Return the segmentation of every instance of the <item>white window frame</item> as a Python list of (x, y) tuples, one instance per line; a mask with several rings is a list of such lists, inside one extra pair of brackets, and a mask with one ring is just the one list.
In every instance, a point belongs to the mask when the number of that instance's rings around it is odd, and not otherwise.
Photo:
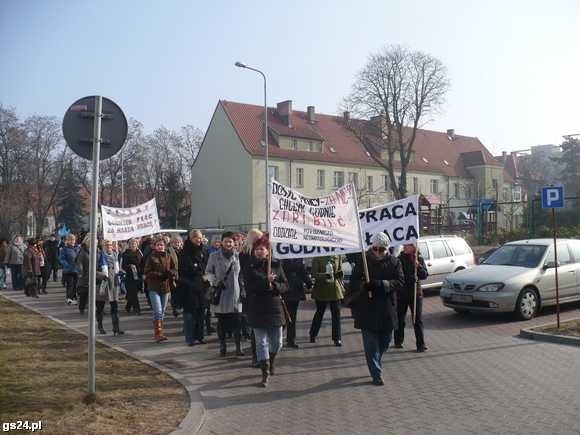
[(339, 188), (343, 186), (344, 186), (344, 171), (334, 171), (333, 178), (333, 184), (335, 188)]
[(325, 171), (318, 168), (317, 173), (316, 185), (317, 189), (325, 189)]
[(296, 168), (296, 187), (304, 187), (304, 169), (305, 168), (300, 167)]

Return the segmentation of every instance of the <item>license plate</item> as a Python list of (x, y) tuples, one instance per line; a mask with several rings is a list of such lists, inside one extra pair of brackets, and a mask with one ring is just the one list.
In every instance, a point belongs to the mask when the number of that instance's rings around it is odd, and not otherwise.
[(473, 297), (470, 295), (453, 294), (450, 299), (454, 302), (468, 303), (472, 303), (473, 301)]

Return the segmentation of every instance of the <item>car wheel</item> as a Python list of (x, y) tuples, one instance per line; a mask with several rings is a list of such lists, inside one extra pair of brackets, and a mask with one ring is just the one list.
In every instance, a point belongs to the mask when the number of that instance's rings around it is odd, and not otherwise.
[(469, 313), (469, 310), (465, 309), (458, 308), (454, 308), (454, 310), (457, 314), (461, 315), (465, 315)]
[(516, 304), (515, 311), (517, 317), (523, 320), (529, 320), (533, 318), (537, 313), (539, 308), (539, 298), (537, 293), (534, 289), (530, 288), (524, 288), (521, 292), (519, 296)]

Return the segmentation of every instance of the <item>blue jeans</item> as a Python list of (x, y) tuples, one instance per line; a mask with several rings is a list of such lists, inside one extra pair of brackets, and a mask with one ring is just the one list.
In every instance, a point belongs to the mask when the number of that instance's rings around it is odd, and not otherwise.
[(253, 328), (254, 332), (256, 345), (256, 353), (258, 361), (264, 361), (269, 360), (269, 354), (276, 354), (281, 349), (283, 344), (282, 339), (282, 327), (258, 328)]
[(366, 330), (362, 330), (363, 344), (367, 363), (371, 376), (374, 380), (380, 378), (382, 374), (382, 356), (388, 349), (392, 334), (392, 331), (375, 332)]
[(4, 264), (0, 264), (0, 289), (5, 289), (6, 287), (6, 267)]
[(169, 297), (169, 293), (159, 293), (153, 290), (149, 290), (148, 293), (150, 298), (153, 314), (153, 318), (156, 322), (156, 320), (163, 320), (165, 311), (168, 301)]

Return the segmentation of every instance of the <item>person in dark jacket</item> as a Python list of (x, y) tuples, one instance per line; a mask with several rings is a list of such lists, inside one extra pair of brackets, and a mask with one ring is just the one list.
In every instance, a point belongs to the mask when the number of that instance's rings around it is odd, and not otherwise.
[(36, 239), (29, 239), (27, 243), (27, 247), (23, 254), (23, 262), (22, 271), (25, 278), (25, 284), (24, 291), (26, 296), (38, 298), (38, 282), (37, 278), (40, 273), (40, 267), (39, 258), (36, 249)]
[(59, 242), (55, 234), (51, 234), (48, 240), (44, 241), (44, 247), (46, 256), (45, 260), (45, 264), (47, 268), (48, 277), (52, 274), (53, 282), (57, 282), (57, 277), (59, 265)]
[(291, 321), (287, 326), (287, 346), (290, 348), (300, 348), (296, 342), (296, 330), (297, 314), (300, 301), (305, 300), (305, 287), (310, 290), (313, 284), (311, 279), (307, 272), (302, 258), (288, 259), (283, 261), (282, 266), (288, 282), (288, 291), (282, 296), (286, 303), (289, 313)]
[(270, 375), (275, 375), (275, 357), (282, 347), (282, 329), (286, 322), (283, 301), (281, 295), (287, 291), (288, 287), (287, 281), (280, 262), (272, 260), (270, 274), (268, 274), (268, 263), (271, 250), (268, 238), (264, 236), (255, 242), (253, 248), (253, 257), (248, 267), (246, 278), (246, 290), (248, 301), (248, 320), (255, 333), (257, 358), (262, 372), (262, 386), (266, 388)]
[(143, 255), (139, 249), (137, 239), (129, 239), (127, 248), (121, 256), (121, 267), (125, 274), (125, 285), (127, 293), (126, 298), (127, 300), (125, 309), (129, 314), (132, 309), (134, 313), (140, 315), (141, 311), (138, 294), (143, 285), (142, 276)]
[(399, 260), (388, 253), (389, 238), (382, 232), (375, 235), (372, 240), (372, 247), (365, 253), (368, 265), (369, 282), (366, 282), (362, 260), (357, 263), (351, 277), (350, 293), (346, 298), (351, 309), (355, 321), (354, 325), (356, 329), (361, 329), (366, 359), (370, 374), (374, 385), (385, 385), (382, 376), (382, 355), (387, 351), (393, 331), (397, 327), (396, 294), (401, 288), (404, 282), (403, 271)]
[[(405, 244), (403, 250), (399, 257), (405, 277), (405, 283), (401, 290), (397, 293), (397, 303), (398, 327), (395, 331), (394, 338), (394, 348), (403, 348), (405, 322), (406, 312), (410, 309), (414, 323), (414, 329), (416, 340), (416, 346), (417, 352), (425, 352), (427, 349), (424, 339), (424, 331), (422, 319), (422, 309), (423, 295), (420, 280), (425, 280), (428, 276), (428, 272), (423, 257), (417, 253), (415, 244)], [(416, 305), (416, 309), (414, 313), (414, 305)]]
[(178, 261), (179, 267), (179, 276), (178, 285), (176, 291), (176, 299), (183, 310), (183, 324), (186, 342), (189, 346), (193, 346), (196, 340), (201, 344), (205, 344), (204, 335), (204, 314), (206, 303), (206, 294), (210, 284), (203, 278), (209, 255), (206, 248), (203, 244), (203, 234), (198, 230), (191, 231), (188, 239), (184, 243), (183, 249), (179, 253)]
[[(253, 258), (253, 244), (264, 235), (262, 231), (258, 229), (250, 229), (248, 232), (240, 250), (239, 258), (244, 284), (246, 280), (246, 275)], [(255, 368), (259, 368), (257, 357), (255, 336), (253, 330), (251, 330), (251, 337), (250, 335), (251, 342), (252, 358), (251, 367)], [(246, 296), (242, 301), (243, 306), (242, 315), (242, 326), (248, 326), (247, 316), (248, 304)], [(244, 290), (244, 297), (246, 294)]]

